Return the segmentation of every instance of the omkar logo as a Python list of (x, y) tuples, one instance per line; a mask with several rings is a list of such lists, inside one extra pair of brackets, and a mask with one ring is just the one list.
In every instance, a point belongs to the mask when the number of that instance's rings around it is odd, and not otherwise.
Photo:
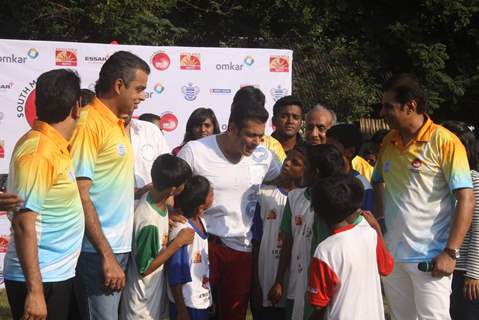
[(153, 89), (157, 94), (161, 94), (165, 89), (166, 88), (162, 85), (163, 84), (159, 82), (157, 83), (156, 83)]
[(180, 69), (183, 70), (201, 70), (201, 63), (200, 54), (198, 53), (181, 53), (180, 56)]
[(162, 51), (156, 51), (152, 56), (150, 60), (151, 63), (154, 68), (158, 70), (163, 71), (167, 69), (170, 65), (170, 59), (168, 55), (164, 52)]
[(177, 128), (178, 124), (178, 119), (172, 112), (168, 111), (163, 113), (160, 116), (160, 126), (164, 131), (169, 132), (173, 131)]
[(32, 59), (36, 59), (39, 55), (39, 51), (35, 48), (30, 48), (27, 52), (27, 56), (19, 56), (12, 53), (11, 55), (4, 56), (0, 56), (0, 63), (5, 63), (22, 64), (26, 63), (27, 59), (28, 58)]
[(287, 56), (270, 56), (269, 63), (270, 72), (289, 72), (289, 57)]
[(56, 48), (55, 53), (55, 64), (58, 66), (77, 66), (77, 50), (75, 49), (70, 48), (66, 49), (62, 48)]
[(25, 117), (31, 128), (36, 118), (36, 112), (35, 99), (36, 95), (35, 92), (36, 80), (33, 80), (27, 84), (20, 92), (19, 96), (17, 100), (17, 107), (16, 105), (17, 117), (20, 118)]

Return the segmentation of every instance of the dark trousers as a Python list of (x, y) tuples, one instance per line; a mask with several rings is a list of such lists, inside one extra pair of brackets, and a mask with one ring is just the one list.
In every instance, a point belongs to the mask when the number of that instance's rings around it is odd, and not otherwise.
[[(71, 300), (73, 296), (73, 279), (69, 279), (64, 281), (43, 283), (43, 287), (46, 305), (47, 307), (47, 320), (64, 320), (69, 318), (69, 312)], [(24, 313), (24, 307), (27, 291), (25, 282), (17, 281), (5, 280), (5, 285), (12, 315), (14, 320), (21, 319)]]
[(454, 271), (452, 285), (452, 289), (450, 309), (451, 318), (454, 320), (475, 320), (479, 319), (479, 300), (470, 300), (465, 297), (463, 292), (465, 276), (464, 278), (464, 271)]

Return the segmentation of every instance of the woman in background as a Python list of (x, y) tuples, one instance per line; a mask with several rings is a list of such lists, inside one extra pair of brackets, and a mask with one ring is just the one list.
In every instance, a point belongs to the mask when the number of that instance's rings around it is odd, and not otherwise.
[(184, 139), (181, 145), (173, 149), (172, 154), (176, 156), (185, 144), (190, 141), (195, 140), (211, 135), (220, 133), (219, 125), (216, 117), (212, 109), (200, 107), (193, 111), (188, 120), (186, 126), (186, 130), (185, 134)]
[(475, 204), (471, 226), (465, 237), (462, 245), (460, 249), (460, 256), (456, 262), (456, 267), (453, 276), (450, 312), (453, 320), (466, 320), (479, 319), (479, 174), (477, 171), (478, 157), (476, 140), (474, 134), (471, 130), (464, 122), (456, 121), (445, 121), (442, 125), (456, 135), (465, 147), (467, 153), (473, 184), (473, 190), (475, 198)]

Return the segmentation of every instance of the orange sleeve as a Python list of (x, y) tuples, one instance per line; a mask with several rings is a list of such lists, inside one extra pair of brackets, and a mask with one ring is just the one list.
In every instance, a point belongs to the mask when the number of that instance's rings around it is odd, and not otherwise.
[(377, 237), (377, 245), (376, 249), (377, 259), (378, 270), (380, 275), (385, 276), (389, 275), (393, 270), (394, 266), (394, 261), (392, 257), (388, 251), (382, 239), (378, 234)]
[(309, 279), (308, 284), (308, 298), (311, 305), (322, 308), (328, 305), (332, 297), (335, 287), (339, 284), (340, 280), (336, 274), (325, 262), (318, 259), (319, 258), (314, 257), (311, 262)]

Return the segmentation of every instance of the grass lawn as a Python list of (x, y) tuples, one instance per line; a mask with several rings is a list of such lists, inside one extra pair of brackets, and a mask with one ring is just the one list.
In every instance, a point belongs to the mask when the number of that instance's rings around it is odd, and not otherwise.
[(0, 292), (0, 320), (3, 320), (12, 319), (10, 312), (9, 306), (7, 298), (6, 291), (3, 289), (1, 289)]

